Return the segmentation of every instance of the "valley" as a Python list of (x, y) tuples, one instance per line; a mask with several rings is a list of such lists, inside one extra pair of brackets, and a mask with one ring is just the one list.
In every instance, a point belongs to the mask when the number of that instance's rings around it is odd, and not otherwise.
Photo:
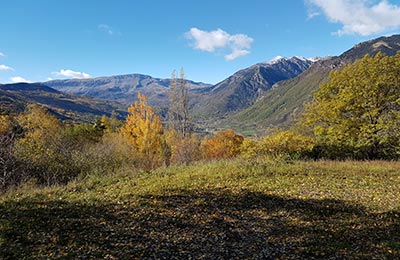
[(399, 260), (400, 254), (400, 4), (393, 0), (211, 1), (138, 1), (20, 0), (1, 2), (0, 32), (0, 259), (115, 259), (292, 260)]
[[(387, 36), (360, 43), (338, 56), (313, 59), (298, 57), (287, 58), (281, 57), (269, 62), (259, 63), (239, 71), (221, 82), (213, 85), (185, 80), (185, 86), (189, 92), (189, 100), (191, 117), (198, 129), (209, 131), (220, 129), (232, 129), (245, 135), (263, 135), (268, 129), (279, 128), (288, 128), (294, 125), (301, 114), (306, 103), (311, 100), (313, 92), (318, 89), (319, 84), (326, 81), (331, 70), (340, 68), (366, 55), (373, 56), (379, 52), (391, 56), (400, 50), (400, 35)], [(169, 102), (169, 86), (171, 79), (162, 79), (140, 74), (123, 75), (86, 79), (53, 80), (39, 84), (49, 87), (67, 95), (72, 95), (99, 109), (76, 107), (79, 113), (85, 114), (83, 121), (87, 121), (103, 114), (110, 115), (112, 111), (119, 111), (120, 116), (124, 115), (123, 110), (135, 101), (139, 92), (147, 96), (150, 104), (156, 108), (162, 116), (166, 115)], [(10, 92), (5, 94), (0, 102), (4, 106), (13, 101), (16, 109), (21, 109), (21, 98), (14, 95), (25, 95), (17, 90), (7, 90), (5, 85), (0, 86), (0, 90)], [(26, 102), (37, 102), (57, 107), (74, 107), (67, 104), (65, 100), (50, 98), (40, 98), (32, 96)], [(65, 112), (58, 112), (63, 119), (71, 119), (75, 116), (65, 116)]]

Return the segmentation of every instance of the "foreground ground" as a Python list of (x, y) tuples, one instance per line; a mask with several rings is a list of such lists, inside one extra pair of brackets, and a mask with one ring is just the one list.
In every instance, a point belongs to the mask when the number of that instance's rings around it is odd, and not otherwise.
[(63, 187), (45, 188), (40, 189), (28, 186), (0, 196), (0, 259), (217, 259), (400, 259), (400, 162), (249, 162), (237, 160), (229, 162), (219, 162), (176, 168), (160, 169), (152, 173), (136, 173), (129, 171), (115, 176), (101, 177), (91, 176)]

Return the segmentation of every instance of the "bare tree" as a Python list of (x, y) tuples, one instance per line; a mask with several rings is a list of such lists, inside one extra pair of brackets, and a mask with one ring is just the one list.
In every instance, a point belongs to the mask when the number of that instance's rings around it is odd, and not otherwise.
[(183, 67), (180, 73), (180, 77), (179, 82), (176, 76), (176, 72), (175, 69), (172, 73), (170, 88), (170, 101), (168, 114), (168, 118), (169, 128), (175, 131), (179, 134), (185, 137), (190, 136), (193, 131), (193, 125), (190, 117), (189, 110), (189, 102), (188, 91), (186, 87), (186, 82)]
[(188, 164), (198, 158), (199, 152), (199, 144), (197, 139), (193, 132), (193, 126), (189, 112), (189, 102), (188, 91), (186, 87), (186, 82), (183, 69), (181, 69), (179, 81), (177, 78), (175, 69), (173, 72), (170, 87), (170, 102), (168, 116), (168, 123), (167, 144), (170, 149), (170, 158), (172, 163), (179, 164)]

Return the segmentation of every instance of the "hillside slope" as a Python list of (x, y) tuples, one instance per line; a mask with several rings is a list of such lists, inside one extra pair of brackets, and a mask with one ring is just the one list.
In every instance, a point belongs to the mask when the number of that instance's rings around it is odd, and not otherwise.
[(268, 92), (273, 85), (277, 82), (295, 77), (309, 68), (313, 61), (298, 57), (287, 58), (279, 57), (271, 62), (257, 64), (237, 72), (223, 81), (210, 88), (205, 92), (201, 102), (197, 104), (194, 109), (194, 114), (205, 119), (213, 119), (223, 117), (235, 112), (245, 109), (253, 104), (261, 96)]
[(94, 118), (104, 115), (110, 116), (113, 111), (115, 111), (117, 116), (122, 119), (126, 116), (125, 107), (122, 105), (115, 102), (111, 102), (89, 98), (81, 97), (69, 94), (65, 94), (40, 83), (17, 83), (13, 84), (8, 84), (0, 85), (0, 113), (15, 113), (22, 112), (28, 103), (35, 103), (47, 107), (49, 111), (62, 120), (84, 122), (93, 122)]
[(354, 47), (339, 56), (316, 62), (306, 71), (295, 78), (281, 82), (273, 86), (269, 92), (261, 98), (252, 106), (245, 110), (241, 111), (224, 121), (220, 122), (221, 125), (237, 129), (245, 132), (254, 130), (261, 132), (269, 127), (288, 127), (294, 123), (303, 109), (305, 104), (311, 100), (313, 92), (318, 89), (319, 84), (327, 80), (331, 70), (340, 68), (343, 66), (363, 57), (367, 54), (372, 56), (380, 52), (387, 55), (393, 55), (400, 50), (400, 34), (388, 37), (382, 37), (355, 45)]

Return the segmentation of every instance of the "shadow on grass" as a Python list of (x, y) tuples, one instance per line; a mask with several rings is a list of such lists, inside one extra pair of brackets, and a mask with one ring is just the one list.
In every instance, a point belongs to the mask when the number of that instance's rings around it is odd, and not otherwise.
[(373, 214), (358, 206), (335, 200), (306, 200), (285, 198), (250, 192), (235, 194), (222, 190), (220, 191), (189, 193), (185, 191), (179, 195), (157, 196), (143, 196), (134, 201), (136, 205), (124, 204), (90, 205), (69, 203), (62, 201), (51, 201), (39, 202), (39, 200), (11, 202), (0, 205), (1, 222), (0, 231), (0, 259), (38, 259), (42, 258), (99, 259), (298, 259), (400, 259), (400, 235), (399, 212), (392, 212), (381, 214)]

